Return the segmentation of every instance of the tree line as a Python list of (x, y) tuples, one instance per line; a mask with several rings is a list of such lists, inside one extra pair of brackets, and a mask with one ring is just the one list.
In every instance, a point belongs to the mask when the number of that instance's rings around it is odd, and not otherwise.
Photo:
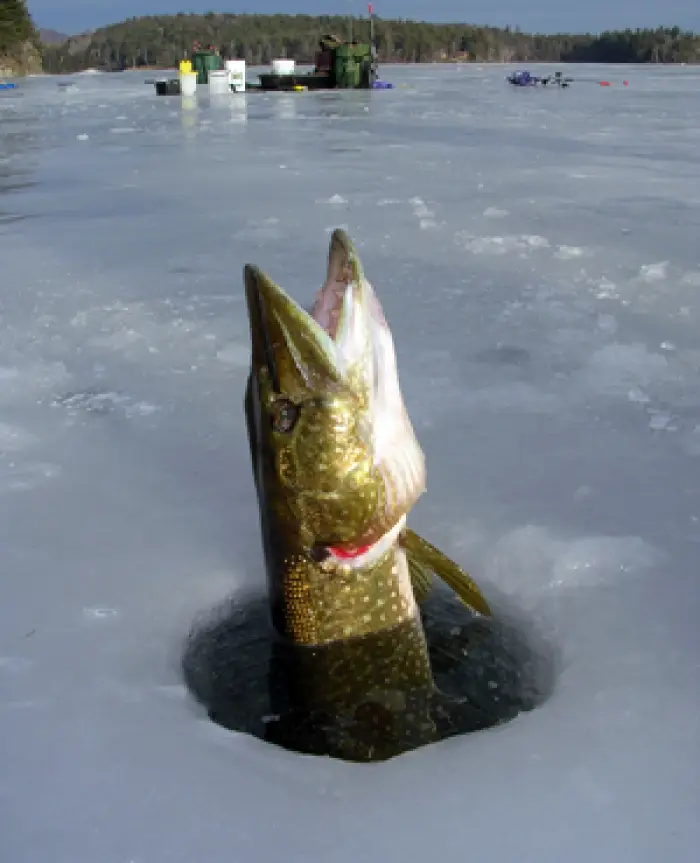
[[(336, 16), (211, 14), (184, 14), (135, 18), (69, 39), (61, 45), (43, 45), (44, 69), (50, 73), (70, 73), (93, 67), (112, 71), (143, 67), (173, 68), (191, 52), (194, 43), (215, 48), (224, 56), (245, 59), (250, 65), (266, 65), (275, 57), (290, 57), (301, 63), (313, 62), (320, 35), (333, 33), (343, 38), (350, 37), (350, 20), (346, 17)], [(466, 24), (440, 24), (402, 20), (375, 19), (375, 39), (380, 61), (413, 63), (454, 61), (507, 62), (700, 63), (700, 36), (676, 27), (587, 34), (529, 35), (516, 28), (478, 27)], [(369, 21), (365, 18), (352, 22), (352, 35), (359, 41), (369, 41)], [(24, 6), (23, 0), (10, 0), (14, 5)]]
[(27, 8), (25, 0), (0, 0), (0, 57), (11, 57), (27, 43), (38, 44), (39, 38)]

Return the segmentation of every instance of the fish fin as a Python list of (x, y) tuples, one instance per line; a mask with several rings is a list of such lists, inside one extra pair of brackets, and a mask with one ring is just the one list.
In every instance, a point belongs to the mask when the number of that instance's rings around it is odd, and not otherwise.
[(409, 551), (406, 555), (411, 583), (416, 603), (420, 605), (425, 601), (432, 587), (433, 575), (430, 569), (423, 565), (421, 561), (416, 558), (414, 554)]
[[(406, 551), (410, 566), (412, 558), (414, 567), (418, 566), (433, 572), (448, 586), (455, 592), (463, 603), (471, 610), (479, 614), (491, 617), (492, 613), (488, 604), (477, 585), (469, 575), (454, 562), (427, 541), (410, 529), (405, 529), (400, 535), (400, 545)], [(410, 574), (413, 578), (413, 568)]]

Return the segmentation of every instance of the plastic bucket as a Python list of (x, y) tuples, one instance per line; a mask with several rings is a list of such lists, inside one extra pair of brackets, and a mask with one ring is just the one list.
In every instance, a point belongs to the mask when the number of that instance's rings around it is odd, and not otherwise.
[(230, 74), (225, 68), (224, 70), (213, 70), (209, 71), (209, 81), (208, 79), (209, 93), (212, 96), (218, 96), (230, 94), (231, 91), (229, 82)]
[(189, 97), (195, 95), (197, 90), (197, 73), (192, 71), (188, 72), (180, 72), (180, 91), (182, 96)]

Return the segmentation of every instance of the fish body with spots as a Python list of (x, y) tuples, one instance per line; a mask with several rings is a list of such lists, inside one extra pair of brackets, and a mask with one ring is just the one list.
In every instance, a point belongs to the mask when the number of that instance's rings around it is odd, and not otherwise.
[(346, 233), (336, 229), (331, 238), (325, 282), (308, 313), (257, 267), (246, 266), (244, 276), (251, 337), (251, 370), (244, 402), (273, 622), (280, 638), (300, 648), (284, 668), (291, 688), (305, 710), (346, 709), (371, 714), (376, 729), (376, 709), (392, 718), (411, 716), (414, 729), (431, 726), (406, 709), (407, 700), (434, 690), (419, 604), (430, 589), (433, 572), (444, 579), (476, 613), (490, 615), (486, 601), (466, 573), (406, 526), (406, 518), (426, 487), (426, 463), (406, 409), (400, 387), (393, 338), (372, 286), (365, 276), (356, 251)]

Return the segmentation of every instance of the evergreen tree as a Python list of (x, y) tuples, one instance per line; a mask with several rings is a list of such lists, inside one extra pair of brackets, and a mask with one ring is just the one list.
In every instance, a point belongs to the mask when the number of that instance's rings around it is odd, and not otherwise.
[(0, 54), (11, 53), (27, 42), (38, 44), (38, 36), (29, 13), (25, 0), (0, 0)]

